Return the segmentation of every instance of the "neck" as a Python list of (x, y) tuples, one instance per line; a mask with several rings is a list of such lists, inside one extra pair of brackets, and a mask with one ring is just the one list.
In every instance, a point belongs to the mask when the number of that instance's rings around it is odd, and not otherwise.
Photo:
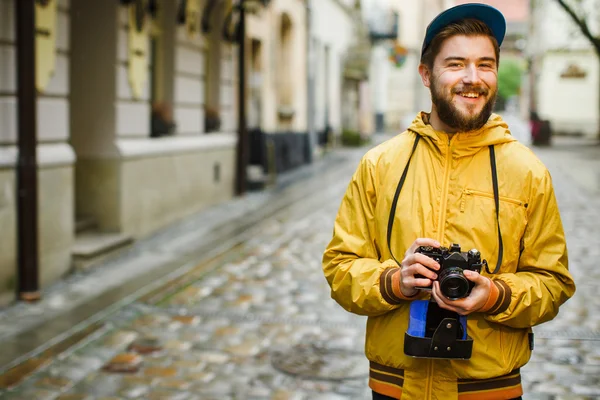
[(428, 123), (437, 131), (443, 132), (451, 135), (457, 132), (457, 130), (451, 127), (446, 124), (440, 119), (434, 104), (432, 105), (432, 109), (429, 115), (429, 119)]

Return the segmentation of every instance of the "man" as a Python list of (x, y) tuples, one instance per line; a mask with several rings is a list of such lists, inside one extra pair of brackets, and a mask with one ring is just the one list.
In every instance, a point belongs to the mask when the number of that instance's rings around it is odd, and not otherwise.
[[(324, 254), (323, 269), (332, 290), (332, 297), (349, 312), (368, 316), (365, 351), (370, 363), (370, 384), (374, 399), (513, 399), (522, 396), (519, 368), (528, 362), (533, 347), (531, 327), (554, 318), (560, 305), (574, 294), (575, 286), (569, 273), (565, 238), (549, 172), (532, 152), (513, 138), (503, 120), (492, 112), (497, 92), (499, 48), (505, 33), (505, 19), (498, 10), (482, 4), (466, 4), (449, 9), (437, 16), (428, 26), (423, 44), (419, 73), (432, 98), (432, 112), (419, 114), (407, 131), (369, 151), (363, 158), (350, 183), (336, 218), (333, 237)], [(438, 307), (466, 317), (468, 334), (473, 340), (472, 355), (467, 360), (411, 357), (404, 353), (404, 334), (408, 327), (411, 302), (426, 299), (434, 301)], [(440, 264), (416, 250), (421, 246), (447, 246), (458, 242), (465, 250), (477, 248), (490, 265), (479, 273), (465, 270), (463, 275), (474, 284), (468, 297), (453, 300), (445, 297), (436, 278)]]

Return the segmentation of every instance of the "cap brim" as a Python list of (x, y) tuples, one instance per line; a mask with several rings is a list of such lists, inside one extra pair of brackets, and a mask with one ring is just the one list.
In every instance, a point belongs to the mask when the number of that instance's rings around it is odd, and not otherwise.
[(446, 26), (452, 23), (465, 19), (476, 19), (481, 21), (488, 26), (500, 46), (506, 33), (506, 21), (502, 13), (494, 7), (485, 4), (473, 3), (456, 6), (442, 12), (428, 25), (425, 38), (423, 42), (421, 55), (429, 45), (435, 36)]

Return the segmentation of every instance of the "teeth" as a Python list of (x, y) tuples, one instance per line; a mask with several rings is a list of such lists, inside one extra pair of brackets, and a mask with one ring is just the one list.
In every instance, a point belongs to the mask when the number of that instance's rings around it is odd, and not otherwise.
[(462, 93), (460, 94), (464, 97), (475, 98), (479, 97), (479, 94), (477, 93)]

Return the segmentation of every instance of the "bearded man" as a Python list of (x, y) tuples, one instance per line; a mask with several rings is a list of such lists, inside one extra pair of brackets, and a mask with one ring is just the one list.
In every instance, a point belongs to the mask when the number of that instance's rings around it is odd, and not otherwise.
[[(466, 4), (449, 9), (437, 16), (429, 25), (423, 42), (419, 72), (424, 85), (430, 89), (432, 104), (430, 113), (421, 112), (406, 131), (369, 151), (362, 159), (347, 189), (335, 221), (333, 237), (323, 256), (323, 271), (331, 287), (332, 297), (349, 312), (368, 316), (365, 351), (370, 363), (370, 384), (374, 399), (516, 399), (522, 395), (520, 368), (528, 362), (533, 348), (532, 327), (556, 317), (561, 304), (575, 293), (575, 285), (569, 272), (565, 238), (550, 176), (546, 168), (528, 148), (516, 141), (501, 117), (492, 113), (496, 96), (500, 46), (507, 26), (503, 16), (497, 9), (481, 4)], [(417, 301), (456, 317), (467, 332), (453, 341), (472, 340), (469, 355), (455, 357), (450, 345), (425, 349), (430, 356), (416, 356), (408, 342)], [(431, 254), (455, 242), (466, 249), (476, 248), (489, 264), (475, 270), (465, 269), (454, 273), (455, 282), (442, 288), (440, 264)], [(442, 330), (453, 325), (449, 323), (418, 340), (445, 340)], [(468, 289), (461, 295), (448, 295), (462, 286)]]

